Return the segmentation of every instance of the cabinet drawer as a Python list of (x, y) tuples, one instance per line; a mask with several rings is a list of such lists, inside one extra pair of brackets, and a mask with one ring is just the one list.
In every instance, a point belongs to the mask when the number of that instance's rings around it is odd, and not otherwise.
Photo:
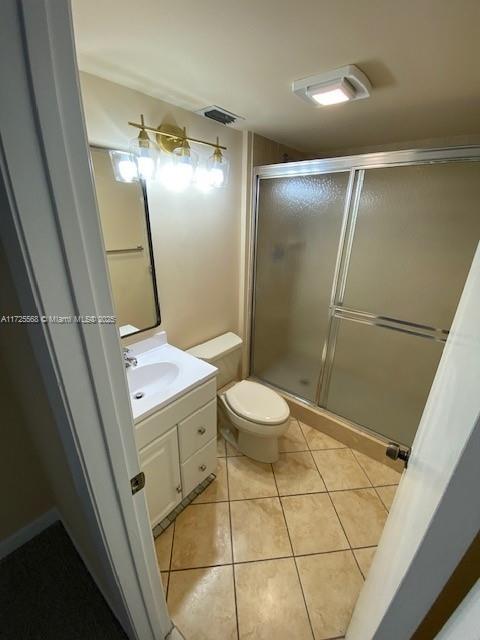
[(216, 471), (216, 451), (217, 447), (216, 440), (216, 436), (213, 439), (181, 465), (182, 489), (184, 498), (186, 496), (209, 475)]
[(212, 379), (177, 399), (177, 400), (135, 424), (135, 437), (138, 450), (142, 449), (156, 438), (160, 436), (187, 416), (188, 416), (211, 400), (216, 399), (216, 379)]
[(180, 455), (180, 461), (184, 462), (193, 454), (208, 443), (216, 434), (217, 427), (216, 420), (216, 400), (213, 400), (206, 405), (178, 424), (178, 428)]

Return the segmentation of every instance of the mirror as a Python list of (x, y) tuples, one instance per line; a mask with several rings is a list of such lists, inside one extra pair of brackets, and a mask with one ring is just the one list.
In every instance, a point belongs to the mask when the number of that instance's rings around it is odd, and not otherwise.
[(108, 149), (97, 147), (90, 147), (97, 199), (101, 223), (118, 328), (122, 337), (152, 328), (160, 324), (160, 316), (151, 238), (146, 188), (143, 181), (127, 182), (120, 182), (115, 179)]

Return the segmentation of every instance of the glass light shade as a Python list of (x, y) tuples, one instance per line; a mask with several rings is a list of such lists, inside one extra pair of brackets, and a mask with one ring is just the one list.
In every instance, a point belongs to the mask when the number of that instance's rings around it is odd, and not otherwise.
[(139, 177), (144, 180), (151, 180), (155, 178), (157, 170), (158, 158), (159, 152), (155, 144), (149, 138), (147, 133), (142, 130), (137, 138), (133, 139), (130, 144), (130, 149), (135, 159), (136, 164)]
[(161, 165), (159, 170), (160, 180), (163, 185), (171, 191), (180, 192), (184, 191), (193, 181), (197, 165), (197, 154), (185, 145), (174, 150)]
[(109, 153), (112, 164), (115, 180), (122, 182), (130, 183), (138, 180), (138, 175), (137, 166), (134, 157), (131, 153), (114, 150), (110, 150)]
[(209, 173), (209, 180), (212, 188), (219, 188), (225, 186), (228, 176), (229, 162), (217, 147), (209, 159), (207, 164), (207, 168)]

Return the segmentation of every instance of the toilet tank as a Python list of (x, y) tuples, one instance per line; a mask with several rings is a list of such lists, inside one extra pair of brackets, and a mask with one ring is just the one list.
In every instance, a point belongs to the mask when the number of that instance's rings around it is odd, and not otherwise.
[(219, 389), (233, 381), (239, 379), (242, 348), (242, 339), (232, 332), (228, 332), (201, 344), (195, 346), (188, 350), (190, 354), (208, 362), (218, 368), (217, 387)]

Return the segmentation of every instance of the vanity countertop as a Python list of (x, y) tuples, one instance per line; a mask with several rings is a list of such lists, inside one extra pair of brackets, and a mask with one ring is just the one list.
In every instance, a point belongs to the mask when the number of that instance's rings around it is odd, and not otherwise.
[(127, 368), (126, 374), (134, 422), (137, 423), (171, 403), (197, 386), (215, 377), (218, 370), (213, 366), (169, 344), (165, 332), (159, 332), (152, 337), (133, 344), (128, 347), (128, 356), (132, 359), (136, 359), (136, 365), (132, 364)]

